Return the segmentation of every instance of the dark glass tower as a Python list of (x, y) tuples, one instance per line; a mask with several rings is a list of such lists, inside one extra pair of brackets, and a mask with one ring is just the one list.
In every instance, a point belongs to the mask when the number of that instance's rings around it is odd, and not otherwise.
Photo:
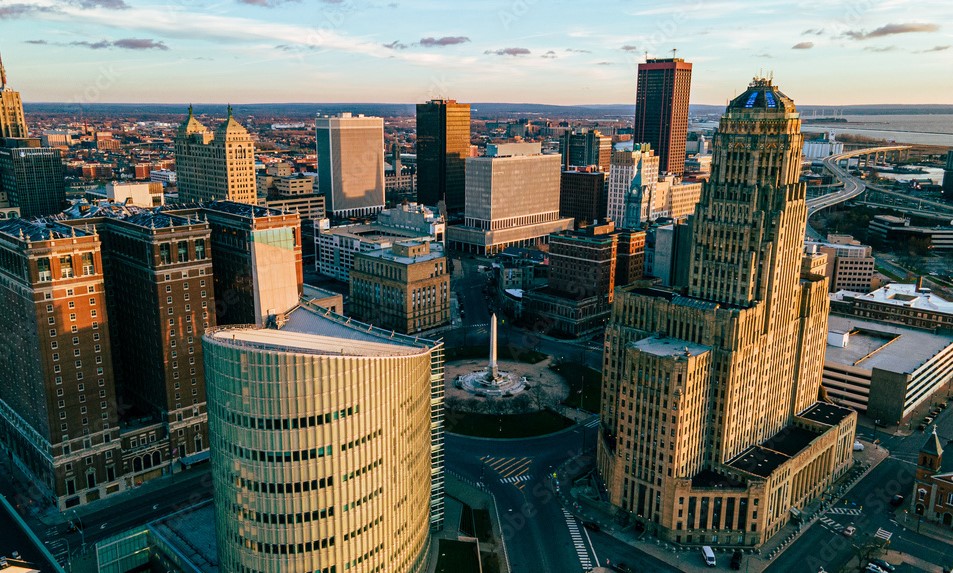
[(449, 212), (464, 210), (465, 186), (465, 159), (469, 156), (470, 140), (470, 105), (458, 103), (454, 100), (433, 100), (417, 105), (417, 163), (418, 201), (426, 205), (434, 206), (443, 199)]
[(60, 151), (56, 149), (41, 147), (39, 139), (31, 138), (6, 138), (0, 145), (0, 187), (6, 194), (11, 206), (20, 207), (20, 217), (31, 218), (59, 213), (65, 206), (65, 174)]
[(681, 175), (684, 170), (692, 64), (679, 58), (664, 59), (650, 59), (638, 66), (638, 76), (633, 140), (638, 143), (649, 143), (660, 159), (659, 171)]

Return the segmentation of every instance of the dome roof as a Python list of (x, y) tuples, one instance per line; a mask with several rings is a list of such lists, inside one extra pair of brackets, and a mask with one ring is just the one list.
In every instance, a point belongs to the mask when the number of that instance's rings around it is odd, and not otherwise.
[(769, 78), (754, 78), (750, 84), (747, 90), (729, 103), (728, 110), (761, 110), (791, 112), (796, 112), (794, 101), (778, 90)]

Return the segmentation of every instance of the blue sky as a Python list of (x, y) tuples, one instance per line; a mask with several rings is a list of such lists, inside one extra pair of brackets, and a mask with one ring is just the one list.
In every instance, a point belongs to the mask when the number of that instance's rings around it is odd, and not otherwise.
[(534, 102), (560, 104), (633, 102), (636, 66), (645, 55), (667, 57), (672, 51), (694, 63), (692, 103), (722, 104), (761, 70), (772, 71), (780, 87), (800, 104), (905, 103), (953, 103), (953, 3), (948, 0), (693, 0), (668, 2), (551, 0), (365, 0), (0, 0), (0, 48), (11, 84), (29, 101), (138, 102), (416, 102), (440, 96), (466, 101)]

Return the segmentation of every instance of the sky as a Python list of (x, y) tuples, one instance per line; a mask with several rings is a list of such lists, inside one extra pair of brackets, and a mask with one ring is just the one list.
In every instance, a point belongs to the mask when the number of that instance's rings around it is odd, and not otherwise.
[(798, 103), (820, 105), (953, 103), (953, 3), (948, 0), (684, 0), (648, 2), (635, 0), (0, 0), (0, 51), (9, 82), (29, 102), (141, 102), (170, 103), (365, 102), (412, 103), (445, 97), (465, 102), (518, 102), (560, 104), (633, 103), (638, 63), (648, 57), (680, 57), (693, 63), (691, 103), (720, 105), (744, 89), (754, 75), (773, 74), (776, 83)]

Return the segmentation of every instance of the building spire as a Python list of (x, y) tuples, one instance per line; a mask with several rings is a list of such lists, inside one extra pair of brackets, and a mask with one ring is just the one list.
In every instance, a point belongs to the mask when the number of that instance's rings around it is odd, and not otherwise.
[(5, 68), (2, 61), (2, 55), (0, 55), (0, 90), (3, 90), (6, 86), (7, 81), (6, 76)]
[(233, 112), (231, 104), (228, 104), (227, 107), (227, 116), (228, 118), (232, 118)]
[(193, 106), (190, 102), (190, 104), (188, 108), (188, 117), (190, 120), (193, 116)]

